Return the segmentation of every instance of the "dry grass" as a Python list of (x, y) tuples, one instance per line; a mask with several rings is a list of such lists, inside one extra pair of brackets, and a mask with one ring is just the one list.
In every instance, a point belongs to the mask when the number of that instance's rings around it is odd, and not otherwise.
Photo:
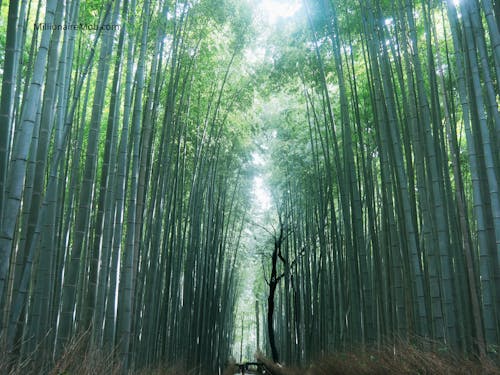
[(14, 357), (3, 352), (0, 355), (0, 375), (105, 375), (118, 375), (122, 374), (122, 370), (118, 361), (114, 360), (113, 353), (107, 353), (94, 349), (88, 349), (87, 344), (88, 334), (84, 333), (75, 340), (70, 343), (61, 357), (56, 363), (51, 360), (51, 354), (46, 352), (42, 346), (29, 356), (22, 362), (14, 361)]
[(368, 353), (356, 354), (349, 353), (329, 356), (314, 364), (306, 373), (313, 375), (350, 375), (358, 374), (363, 375), (374, 374), (386, 375), (411, 374), (461, 374), (465, 375), (482, 374), (500, 374), (500, 369), (494, 366), (491, 361), (484, 360), (480, 362), (466, 359), (462, 359), (448, 355), (443, 356), (432, 352), (425, 352), (408, 346), (405, 350), (391, 353), (387, 351), (376, 351)]
[(305, 369), (288, 367), (281, 367), (264, 358), (259, 357), (260, 361), (264, 362), (272, 375), (407, 375), (422, 375), (426, 374), (433, 375), (500, 375), (500, 368), (497, 363), (499, 358), (470, 359), (464, 358), (447, 350), (432, 343), (410, 344), (399, 340), (396, 344), (383, 346), (381, 349), (355, 350), (349, 352), (333, 353), (316, 360), (310, 367)]
[[(500, 375), (500, 370), (498, 358), (478, 360), (464, 358), (445, 349), (436, 344), (429, 343), (409, 344), (402, 341), (395, 344), (387, 345), (379, 349), (361, 350), (352, 350), (348, 352), (334, 353), (318, 359), (308, 368), (301, 368), (283, 367), (274, 363), (261, 355), (257, 358), (266, 365), (269, 374), (274, 375), (404, 375), (442, 374), (473, 375)], [(123, 373), (119, 363), (113, 353), (107, 354), (94, 350), (84, 350), (86, 340), (82, 337), (69, 345), (65, 353), (57, 363), (52, 363), (45, 361), (42, 366), (39, 361), (35, 361), (36, 355), (22, 363), (15, 363), (5, 354), (0, 353), (0, 374), (5, 375), (118, 375)], [(201, 369), (187, 370), (181, 365), (168, 366), (164, 365), (151, 369), (145, 369), (135, 372), (134, 375), (198, 375)], [(232, 375), (238, 373), (237, 367), (233, 364), (229, 364), (222, 375)]]

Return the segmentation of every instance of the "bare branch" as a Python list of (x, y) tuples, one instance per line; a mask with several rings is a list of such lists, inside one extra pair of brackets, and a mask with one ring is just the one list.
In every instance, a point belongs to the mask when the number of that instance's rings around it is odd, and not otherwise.
[(267, 285), (270, 285), (269, 281), (266, 275), (266, 271), (263, 260), (261, 263), (263, 272), (263, 276), (265, 281)]
[(300, 251), (294, 259), (290, 265), (290, 268), (294, 266), (296, 263), (298, 258), (303, 256), (305, 252), (306, 248), (305, 244), (301, 249)]
[[(256, 226), (260, 228), (270, 235), (271, 236), (275, 237), (275, 232), (273, 233), (267, 229), (267, 228), (260, 224), (252, 220), (251, 223)], [(273, 228), (274, 230), (274, 227)]]
[(283, 264), (287, 265), (288, 262), (285, 259), (282, 255), (281, 248), (280, 246), (278, 253), (278, 256), (283, 263)]

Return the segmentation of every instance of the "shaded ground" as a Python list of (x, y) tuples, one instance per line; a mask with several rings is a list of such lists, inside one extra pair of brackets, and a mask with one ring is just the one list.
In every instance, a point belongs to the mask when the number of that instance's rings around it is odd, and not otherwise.
[(498, 355), (483, 359), (466, 359), (454, 354), (447, 352), (440, 353), (429, 350), (423, 350), (410, 345), (402, 346), (398, 345), (375, 350), (331, 354), (316, 361), (308, 368), (281, 367), (260, 356), (259, 360), (265, 363), (269, 373), (273, 375), (372, 375), (430, 374), (485, 375), (500, 375), (499, 359)]
[[(459, 375), (500, 375), (500, 358), (497, 353), (481, 360), (474, 358), (468, 359), (441, 348), (431, 347), (427, 349), (414, 345), (400, 342), (375, 349), (336, 353), (320, 358), (307, 368), (290, 367), (278, 365), (262, 355), (257, 355), (257, 360), (264, 364), (264, 372), (257, 372), (257, 366), (249, 366), (249, 370), (245, 374), (265, 373), (269, 375), (404, 375), (442, 374)], [(65, 354), (60, 361), (44, 369), (28, 361), (20, 368), (8, 368), (8, 357), (4, 354), (0, 354), (0, 375), (33, 375), (38, 374), (63, 375), (120, 375), (124, 374), (117, 359), (110, 355), (106, 356), (97, 351), (81, 353), (76, 350)], [(187, 370), (183, 365), (165, 365), (128, 373), (128, 375), (210, 375), (208, 371), (199, 368)], [(224, 370), (223, 375), (233, 375), (242, 373), (238, 365), (230, 364)]]

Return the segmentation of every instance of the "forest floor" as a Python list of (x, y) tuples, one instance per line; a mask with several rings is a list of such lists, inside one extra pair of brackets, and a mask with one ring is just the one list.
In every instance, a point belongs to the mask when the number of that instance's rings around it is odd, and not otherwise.
[[(426, 350), (416, 346), (400, 343), (396, 346), (388, 346), (377, 349), (361, 350), (331, 354), (315, 361), (308, 368), (290, 367), (278, 365), (261, 355), (257, 355), (257, 360), (265, 364), (266, 374), (275, 375), (404, 375), (431, 374), (442, 375), (446, 374), (469, 375), (500, 375), (500, 356), (498, 355), (483, 359), (466, 359), (463, 355), (453, 354), (448, 351), (432, 349)], [(123, 371), (116, 360), (97, 351), (83, 353), (70, 352), (51, 368), (42, 369), (43, 366), (36, 365), (28, 360), (24, 364), (23, 368), (9, 369), (7, 365), (7, 358), (0, 355), (0, 375), (36, 375), (40, 374), (57, 375), (122, 375)], [(206, 375), (198, 369), (187, 370), (181, 366), (176, 366), (163, 366), (127, 373), (132, 375)], [(237, 365), (228, 365), (222, 375), (240, 374)]]
[(271, 375), (368, 375), (431, 374), (442, 375), (446, 374), (469, 375), (500, 375), (499, 357), (480, 360), (476, 359), (467, 359), (457, 355), (444, 352), (424, 350), (409, 345), (402, 347), (395, 348), (387, 347), (382, 349), (352, 352), (335, 353), (313, 362), (308, 368), (281, 367), (264, 358), (258, 360), (264, 362)]

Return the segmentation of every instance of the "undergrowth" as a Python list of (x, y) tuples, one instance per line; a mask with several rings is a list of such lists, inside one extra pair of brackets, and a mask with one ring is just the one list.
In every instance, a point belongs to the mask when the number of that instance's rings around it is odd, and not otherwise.
[[(270, 375), (408, 375), (440, 374), (475, 375), (500, 375), (499, 359), (498, 355), (485, 358), (468, 358), (464, 356), (434, 345), (411, 344), (400, 341), (377, 348), (362, 349), (333, 353), (320, 357), (309, 366), (303, 368), (278, 365), (261, 355), (257, 355), (257, 359), (265, 364)], [(120, 375), (124, 373), (114, 352), (106, 354), (97, 350), (91, 350), (85, 349), (85, 340), (81, 338), (71, 344), (57, 362), (52, 362), (43, 357), (43, 350), (33, 354), (21, 362), (14, 361), (13, 357), (0, 352), (0, 375)], [(180, 365), (163, 365), (153, 368), (140, 370), (128, 373), (128, 375), (199, 375), (204, 373), (200, 368), (189, 370)], [(223, 375), (232, 375), (238, 373), (237, 366), (229, 366), (224, 370)]]
[(500, 375), (499, 358), (497, 354), (482, 358), (472, 356), (468, 359), (466, 355), (457, 353), (439, 343), (421, 339), (411, 343), (401, 340), (375, 348), (364, 349), (360, 348), (344, 352), (331, 353), (318, 358), (308, 368), (284, 367), (275, 364), (262, 356), (258, 355), (258, 359), (266, 364), (272, 375), (416, 375)]

